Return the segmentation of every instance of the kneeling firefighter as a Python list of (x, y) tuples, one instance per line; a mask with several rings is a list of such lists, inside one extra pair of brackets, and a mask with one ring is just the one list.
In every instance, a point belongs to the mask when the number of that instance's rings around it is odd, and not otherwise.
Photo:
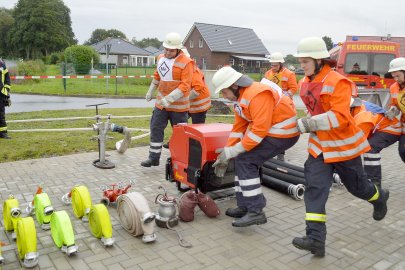
[(366, 136), (360, 128), (356, 126), (354, 119), (350, 114), (350, 108), (351, 96), (357, 96), (357, 90), (353, 82), (331, 69), (335, 63), (331, 59), (325, 43), (321, 37), (308, 37), (299, 42), (296, 56), (306, 76), (299, 83), (299, 93), (310, 114), (306, 117), (298, 119), (297, 124), (301, 133), (309, 133), (308, 150), (309, 154), (304, 166), (306, 186), (304, 197), (306, 209), (306, 236), (294, 238), (292, 242), (295, 247), (309, 251), (316, 256), (324, 257), (325, 253), (326, 227), (326, 212), (325, 207), (333, 180), (333, 174), (334, 170), (338, 173), (343, 183), (350, 193), (359, 198), (370, 202), (374, 207), (373, 219), (378, 220), (383, 219), (387, 212), (387, 202), (389, 195), (389, 191), (378, 188), (368, 180), (362, 166), (361, 155), (370, 149)]
[(229, 160), (235, 157), (235, 185), (237, 208), (226, 209), (226, 215), (236, 218), (231, 224), (236, 227), (244, 227), (256, 224), (263, 224), (268, 222), (263, 210), (266, 204), (266, 200), (262, 192), (259, 174), (259, 168), (264, 162), (291, 147), (298, 141), (299, 135), (296, 124), (296, 112), (291, 98), (282, 94), (282, 90), (262, 83), (254, 82), (251, 78), (236, 71), (232, 67), (226, 66), (217, 71), (213, 77), (212, 82), (215, 88), (215, 93), (221, 92), (223, 97), (234, 102), (235, 120), (225, 148), (216, 150), (219, 154), (216, 161), (213, 165), (216, 175), (220, 177), (224, 176)]

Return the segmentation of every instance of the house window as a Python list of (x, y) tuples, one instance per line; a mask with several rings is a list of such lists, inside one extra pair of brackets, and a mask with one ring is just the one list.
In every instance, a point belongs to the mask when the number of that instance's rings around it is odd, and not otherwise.
[(199, 41), (199, 48), (203, 48), (203, 40), (202, 37)]
[(202, 59), (202, 69), (205, 70), (206, 68), (206, 61), (204, 57)]
[(235, 62), (235, 59), (234, 58), (230, 58), (229, 63), (230, 66), (234, 66)]
[(260, 68), (260, 61), (256, 61), (256, 68)]
[(193, 40), (190, 40), (189, 43), (189, 47), (192, 48), (194, 47)]

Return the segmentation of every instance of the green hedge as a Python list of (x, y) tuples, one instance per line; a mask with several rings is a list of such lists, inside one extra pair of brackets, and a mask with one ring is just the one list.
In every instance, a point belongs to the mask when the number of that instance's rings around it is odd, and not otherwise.
[(64, 53), (65, 59), (65, 61), (69, 63), (73, 63), (73, 65), (77, 74), (88, 74), (91, 68), (91, 63), (93, 58), (94, 63), (98, 63), (99, 61), (99, 56), (98, 54), (92, 47), (83, 45), (74, 45), (65, 49)]

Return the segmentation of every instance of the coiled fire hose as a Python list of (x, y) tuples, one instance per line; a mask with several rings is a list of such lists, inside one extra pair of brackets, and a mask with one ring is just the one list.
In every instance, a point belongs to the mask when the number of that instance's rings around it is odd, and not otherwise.
[(50, 224), (52, 214), (54, 211), (53, 206), (52, 208), (51, 202), (47, 194), (48, 193), (46, 193), (35, 194), (34, 199), (35, 215), (38, 223), (40, 224), (42, 229), (45, 230), (49, 230), (50, 228)]
[(71, 194), (71, 198), (72, 208), (75, 216), (85, 222), (89, 221), (88, 220), (88, 215), (90, 211), (92, 203), (90, 194), (86, 186), (77, 186), (72, 189)]
[(151, 212), (145, 197), (141, 193), (135, 192), (129, 192), (131, 193), (124, 194), (118, 197), (117, 204), (117, 210), (119, 219), (121, 224), (124, 229), (134, 236), (138, 236), (143, 235), (142, 240), (145, 243), (152, 242), (156, 240), (156, 236), (154, 232), (154, 222), (152, 222), (156, 216)]
[(73, 229), (70, 218), (66, 211), (55, 211), (51, 216), (50, 224), (51, 234), (54, 242), (57, 247), (61, 249), (61, 251), (65, 253), (69, 256), (74, 253), (78, 251), (78, 247), (75, 245), (75, 241)]
[[(103, 204), (104, 208), (103, 208), (97, 204), (96, 206), (92, 206), (91, 196), (86, 186), (75, 186), (70, 193), (66, 194), (62, 197), (62, 201), (67, 204), (71, 203), (74, 214), (77, 218), (81, 218), (85, 222), (89, 222), (89, 226), (92, 234), (98, 238), (101, 238), (102, 243), (106, 246), (111, 246), (114, 242), (114, 238), (112, 238), (112, 227), (110, 217), (107, 209)], [(88, 220), (91, 218), (93, 220)]]
[(36, 232), (34, 221), (31, 217), (21, 218), (21, 211), (19, 208), (19, 203), (17, 199), (15, 199), (13, 195), (10, 195), (8, 199), (4, 201), (3, 206), (3, 214), (4, 226), (6, 231), (14, 231), (11, 238), (16, 239), (19, 256), (20, 259), (23, 260), (23, 265), (28, 268), (36, 266), (38, 264), (38, 260)]
[(109, 213), (105, 205), (103, 204), (94, 204), (91, 208), (89, 215), (89, 226), (92, 233), (96, 238), (101, 239), (102, 243), (106, 246), (110, 246), (114, 244), (114, 239), (112, 236), (112, 226)]
[(32, 217), (20, 218), (17, 222), (16, 235), (17, 246), (20, 260), (23, 260), (23, 265), (28, 268), (31, 268), (37, 265), (38, 263), (37, 242), (35, 225), (34, 221)]

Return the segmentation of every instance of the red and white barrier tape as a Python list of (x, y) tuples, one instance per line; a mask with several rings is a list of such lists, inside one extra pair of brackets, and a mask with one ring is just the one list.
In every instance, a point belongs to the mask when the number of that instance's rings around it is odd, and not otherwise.
[(61, 76), (63, 75), (52, 76), (48, 76), (44, 75), (42, 76), (10, 76), (11, 80), (15, 80), (34, 79), (98, 79), (109, 78), (113, 79), (118, 78), (151, 78), (154, 76), (152, 75), (136, 75), (138, 76), (132, 75), (128, 75), (118, 76), (114, 75), (108, 76), (100, 75), (102, 76), (89, 75), (85, 75), (81, 76), (75, 75)]

